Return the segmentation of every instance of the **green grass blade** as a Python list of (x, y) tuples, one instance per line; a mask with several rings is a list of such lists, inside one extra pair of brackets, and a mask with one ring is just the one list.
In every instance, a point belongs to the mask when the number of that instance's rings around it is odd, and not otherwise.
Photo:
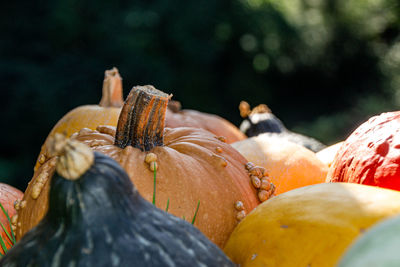
[(192, 220), (192, 225), (193, 225), (196, 219), (200, 204), (200, 200), (199, 199), (197, 206), (194, 216)]
[(0, 244), (2, 248), (5, 253), (8, 251), (6, 246), (3, 240), (3, 238), (0, 238)]
[(170, 199), (168, 197), (166, 209), (165, 211), (168, 212), (169, 204)]
[(155, 205), (156, 193), (156, 162), (153, 162), (154, 166), (154, 175), (153, 190), (153, 197), (152, 201), (153, 205)]
[[(0, 222), (0, 225), (3, 230), (6, 234), (9, 240), (6, 240), (8, 244), (8, 245), (12, 246), (13, 244), (12, 240), (13, 240), (9, 233), (6, 229), (2, 222)], [(1, 240), (3, 238), (1, 237), (0, 237)], [(11, 243), (10, 241), (11, 239)]]
[[(2, 211), (6, 216), (8, 221), (9, 221), (10, 227), (11, 225), (11, 220), (8, 214), (5, 210), (2, 204), (0, 202), (0, 207)], [(12, 229), (11, 227), (11, 236), (13, 237), (9, 239), (13, 242), (14, 245), (16, 242), (15, 235), (13, 230)]]
[(182, 219), (185, 220), (185, 216), (183, 214)]

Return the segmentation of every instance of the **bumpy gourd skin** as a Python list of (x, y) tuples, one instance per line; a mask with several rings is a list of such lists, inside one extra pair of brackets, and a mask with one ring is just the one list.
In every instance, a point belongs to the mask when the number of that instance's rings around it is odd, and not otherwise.
[(216, 245), (212, 244), (209, 240), (190, 224), (159, 209), (142, 198), (124, 171), (115, 161), (100, 153), (95, 152), (95, 164), (77, 180), (69, 181), (56, 174), (53, 178), (50, 192), (49, 211), (42, 221), (19, 241), (0, 262), (0, 266), (42, 266), (174, 266), (233, 266), (233, 264)]
[(400, 190), (400, 111), (383, 113), (377, 116), (372, 117), (367, 121), (360, 125), (344, 142), (338, 151), (327, 175), (327, 182), (349, 182), (382, 187), (396, 190)]
[(328, 171), (328, 167), (316, 157), (315, 153), (298, 144), (289, 141), (277, 136), (271, 136), (264, 133), (233, 144), (231, 145), (244, 156), (248, 160), (253, 163), (266, 169), (270, 177), (272, 182), (276, 187), (276, 195), (301, 187), (324, 182)]
[[(23, 198), (23, 193), (18, 189), (8, 184), (0, 183), (0, 202), (10, 218), (15, 215), (16, 211), (14, 208), (14, 203), (19, 200)], [(0, 221), (3, 225), (7, 231), (7, 233), (11, 233), (10, 224), (7, 217), (5, 213), (4, 214), (0, 208)], [(8, 249), (10, 248), (12, 243), (8, 236), (2, 227), (0, 225), (0, 236), (4, 241), (4, 243)], [(4, 249), (0, 246), (0, 254), (4, 254)]]

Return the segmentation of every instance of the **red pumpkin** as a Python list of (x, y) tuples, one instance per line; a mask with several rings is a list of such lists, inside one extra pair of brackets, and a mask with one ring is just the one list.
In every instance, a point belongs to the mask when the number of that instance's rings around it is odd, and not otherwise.
[(400, 190), (400, 111), (383, 113), (381, 115), (372, 117), (366, 122), (359, 126), (345, 141), (337, 153), (335, 158), (328, 172), (327, 179), (328, 182), (349, 182), (382, 187), (391, 189)]
[[(15, 215), (16, 211), (14, 208), (15, 201), (22, 199), (23, 193), (19, 190), (9, 185), (0, 182), (0, 202), (4, 208), (10, 218), (11, 218)], [(0, 209), (0, 221), (5, 227), (9, 234), (11, 230), (10, 228), (10, 224), (6, 215)], [(0, 226), (0, 235), (4, 242), (7, 248), (10, 248), (12, 243), (2, 228)], [(0, 245), (0, 253), (4, 254), (4, 251)]]

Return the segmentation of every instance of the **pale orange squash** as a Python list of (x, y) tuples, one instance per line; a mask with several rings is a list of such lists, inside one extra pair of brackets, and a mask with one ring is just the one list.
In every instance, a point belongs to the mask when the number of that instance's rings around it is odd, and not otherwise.
[(49, 139), (57, 133), (62, 133), (69, 137), (69, 136), (83, 128), (96, 129), (97, 126), (102, 125), (107, 125), (116, 126), (123, 102), (122, 80), (116, 67), (105, 71), (105, 77), (103, 82), (102, 99), (98, 105), (85, 105), (75, 108), (62, 117), (52, 129), (42, 147), (35, 166), (35, 170), (46, 161), (44, 150)]
[(262, 134), (231, 144), (236, 149), (248, 160), (255, 164), (265, 168), (272, 182), (276, 187), (275, 193), (278, 194), (300, 187), (325, 182), (328, 166), (319, 160), (316, 156), (314, 152), (302, 146), (287, 140), (278, 136), (271, 136), (267, 134)]
[(329, 167), (330, 167), (334, 160), (336, 154), (340, 148), (343, 143), (343, 141), (340, 141), (325, 148), (317, 152), (316, 155), (319, 159)]

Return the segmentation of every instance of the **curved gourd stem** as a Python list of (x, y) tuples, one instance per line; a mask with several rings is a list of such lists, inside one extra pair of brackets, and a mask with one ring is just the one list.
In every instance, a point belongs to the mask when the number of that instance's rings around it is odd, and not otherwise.
[(103, 83), (102, 98), (99, 104), (99, 106), (104, 107), (122, 107), (124, 102), (123, 98), (122, 79), (119, 73), (117, 68), (114, 67), (113, 69), (105, 71), (105, 77)]
[(150, 85), (144, 86), (135, 86), (130, 92), (121, 111), (117, 127), (115, 138), (115, 145), (121, 148), (124, 148), (129, 145), (140, 149), (143, 151), (148, 151), (157, 146), (163, 146), (163, 137), (165, 121), (165, 117), (169, 99), (170, 99), (171, 95), (166, 94)]
[(58, 157), (56, 165), (56, 170), (59, 175), (68, 180), (74, 180), (78, 179), (93, 165), (94, 161), (94, 155), (92, 150), (86, 145), (75, 140), (66, 138), (64, 135), (57, 133), (49, 139), (49, 149), (51, 154)]

